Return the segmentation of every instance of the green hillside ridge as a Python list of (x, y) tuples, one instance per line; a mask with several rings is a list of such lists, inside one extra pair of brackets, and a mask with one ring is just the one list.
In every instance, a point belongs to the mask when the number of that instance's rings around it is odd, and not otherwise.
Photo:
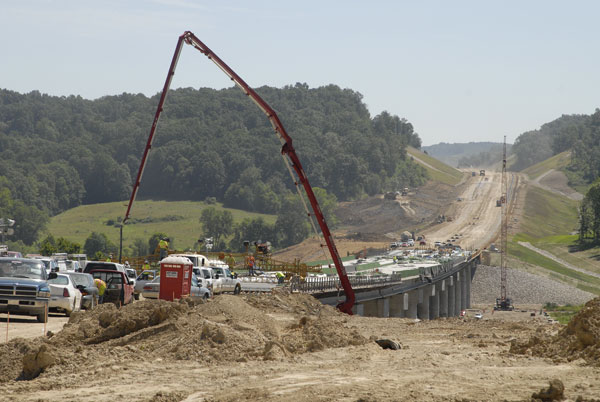
[[(123, 230), (123, 248), (131, 248), (135, 239), (141, 239), (146, 242), (155, 232), (162, 232), (169, 235), (177, 249), (195, 248), (202, 231), (202, 226), (199, 221), (203, 208), (212, 207), (218, 210), (226, 210), (232, 212), (235, 224), (246, 218), (251, 219), (261, 217), (269, 224), (273, 224), (276, 219), (276, 215), (271, 215), (247, 212), (235, 209), (223, 208), (222, 204), (207, 204), (203, 202), (189, 201), (136, 201), (132, 209), (130, 221), (140, 223), (127, 223)], [(78, 206), (53, 217), (48, 227), (48, 232), (57, 238), (62, 237), (83, 245), (92, 231), (105, 234), (114, 244), (119, 244), (119, 227), (107, 224), (111, 220), (116, 222), (118, 217), (124, 216), (126, 209), (127, 201)], [(148, 221), (143, 223), (139, 221)]]
[(568, 166), (570, 162), (571, 155), (571, 151), (564, 151), (545, 160), (534, 165), (527, 167), (520, 172), (528, 174), (529, 178), (533, 180), (537, 178), (548, 171), (552, 169), (558, 170), (562, 170)]
[(442, 162), (435, 158), (409, 146), (407, 149), (408, 154), (414, 157), (416, 162), (425, 168), (432, 180), (451, 185), (455, 185), (459, 183), (463, 177), (464, 173)]

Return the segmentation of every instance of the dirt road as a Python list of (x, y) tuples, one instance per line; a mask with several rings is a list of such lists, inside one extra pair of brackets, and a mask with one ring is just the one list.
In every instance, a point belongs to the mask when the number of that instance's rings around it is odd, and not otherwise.
[[(37, 322), (35, 317), (11, 315), (9, 321), (7, 322), (8, 315), (2, 312), (0, 315), (0, 343), (6, 342), (8, 332), (8, 340), (10, 340), (18, 337), (27, 338), (35, 338), (44, 334), (44, 324)], [(50, 313), (46, 327), (46, 331), (51, 331), (55, 333), (61, 330), (68, 321), (68, 317), (65, 317), (64, 314), (54, 314)]]
[[(483, 248), (489, 244), (498, 233), (500, 228), (501, 208), (496, 206), (496, 201), (501, 197), (501, 173), (488, 171), (485, 176), (478, 176), (470, 177), (465, 184), (465, 188), (460, 197), (460, 201), (456, 200), (448, 209), (446, 216), (450, 216), (453, 220), (435, 226), (425, 231), (426, 238), (429, 242), (440, 241), (444, 243), (451, 242), (459, 245), (465, 249)], [(459, 241), (450, 240), (455, 234), (459, 234)], [(512, 181), (517, 179), (508, 179)]]

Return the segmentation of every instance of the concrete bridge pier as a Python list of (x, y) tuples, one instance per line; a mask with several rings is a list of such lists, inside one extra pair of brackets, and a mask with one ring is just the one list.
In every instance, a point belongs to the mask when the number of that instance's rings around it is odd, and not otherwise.
[(440, 316), (439, 312), (440, 308), (440, 286), (436, 283), (431, 285), (431, 291), (432, 295), (430, 296), (429, 305), (429, 319), (436, 319)]
[(450, 276), (452, 277), (449, 277), (446, 283), (447, 283), (447, 288), (448, 310), (448, 317), (452, 317), (456, 315), (455, 312), (455, 285), (456, 281), (454, 276)]
[(461, 300), (462, 302), (462, 286), (463, 278), (461, 274), (461, 272), (457, 272), (456, 274), (455, 287), (454, 285), (455, 295), (455, 311), (454, 316), (459, 316), (462, 309)]
[(377, 304), (377, 317), (385, 318), (389, 318), (390, 316), (390, 297), (383, 297), (385, 298), (378, 299), (376, 300)]
[(429, 312), (430, 306), (430, 298), (434, 295), (435, 289), (434, 285), (429, 285), (419, 289), (419, 303), (417, 307), (417, 314), (418, 318), (422, 320), (426, 320), (430, 319), (429, 315), (430, 311)]
[(414, 319), (417, 318), (417, 308), (419, 301), (419, 296), (420, 290), (416, 289), (411, 291), (407, 294), (408, 298), (408, 302), (405, 309), (405, 317)]
[(352, 308), (353, 314), (360, 316), (364, 316), (364, 304), (360, 303), (356, 303)]
[(445, 279), (438, 283), (436, 288), (436, 292), (439, 292), (439, 317), (448, 317), (448, 293), (447, 280)]
[(466, 275), (466, 307), (464, 308), (471, 308), (471, 291), (472, 271), (472, 266), (469, 262), (466, 267), (465, 269)]
[(390, 297), (390, 312), (389, 310), (390, 317), (396, 317), (403, 318), (405, 315), (405, 296), (407, 299), (408, 295), (406, 294), (398, 294)]
[(471, 281), (468, 279), (470, 279), (467, 274), (467, 269), (465, 268), (460, 271), (461, 279), (461, 310), (465, 310), (467, 307), (467, 284)]

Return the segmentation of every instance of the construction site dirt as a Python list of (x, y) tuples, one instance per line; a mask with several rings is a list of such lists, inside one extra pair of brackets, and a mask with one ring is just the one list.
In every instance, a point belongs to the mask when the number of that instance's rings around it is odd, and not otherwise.
[[(526, 347), (518, 349), (516, 345), (534, 345), (552, 341), (565, 327), (548, 323), (543, 316), (530, 314), (540, 306), (522, 306), (524, 311), (491, 313), (490, 306), (479, 306), (484, 318), (477, 319), (472, 309), (464, 319), (454, 318), (425, 321), (390, 318), (374, 318), (344, 315), (308, 296), (281, 292), (270, 295), (219, 296), (207, 303), (140, 301), (119, 310), (112, 305), (103, 305), (93, 311), (74, 313), (63, 330), (46, 337), (16, 338), (0, 346), (0, 401), (107, 401), (117, 399), (135, 401), (228, 401), (251, 400), (284, 401), (380, 401), (531, 400), (531, 395), (547, 388), (550, 381), (557, 380), (564, 387), (563, 396), (569, 400), (592, 400), (600, 397), (600, 390), (597, 348), (587, 354), (582, 352), (590, 338), (576, 348), (567, 348), (559, 354), (545, 354)], [(596, 311), (575, 319), (573, 340), (580, 333), (592, 334), (598, 344), (598, 321), (589, 319)], [(399, 350), (384, 349), (374, 341), (386, 338), (401, 345)], [(37, 324), (22, 324), (39, 334)]]
[[(446, 242), (457, 233), (460, 238), (456, 243), (467, 249), (482, 248), (488, 246), (499, 233), (500, 217), (500, 209), (495, 206), (500, 193), (500, 173), (490, 171), (486, 177), (470, 177), (465, 171), (465, 178), (457, 187), (432, 182), (405, 196), (397, 196), (397, 200), (387, 200), (381, 195), (353, 202), (342, 203), (335, 213), (341, 224), (334, 233), (336, 246), (341, 256), (357, 253), (366, 249), (384, 250), (389, 247), (390, 242), (398, 239), (403, 231), (415, 232), (415, 237), (421, 234), (426, 236), (427, 244), (432, 247), (435, 241)], [(279, 260), (286, 261), (300, 260), (305, 261), (326, 259), (326, 249), (319, 246), (325, 242), (314, 237), (299, 244), (277, 252), (274, 257)], [(516, 189), (518, 185), (518, 175), (512, 173), (510, 183)], [(440, 223), (435, 219), (441, 215), (451, 218)]]

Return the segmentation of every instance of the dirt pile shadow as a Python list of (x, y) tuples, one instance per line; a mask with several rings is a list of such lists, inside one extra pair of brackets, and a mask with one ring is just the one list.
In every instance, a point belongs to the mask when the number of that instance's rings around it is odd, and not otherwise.
[(41, 337), (28, 341), (16, 339), (0, 347), (0, 383), (16, 379), (30, 379), (38, 376), (58, 378), (65, 373), (76, 371), (92, 362), (102, 362), (103, 367), (124, 366), (135, 360), (153, 361), (157, 359), (201, 361), (206, 364), (254, 360), (295, 359), (296, 355), (325, 349), (364, 344), (370, 341), (346, 326), (348, 318), (331, 307), (323, 305), (311, 296), (280, 292), (273, 295), (221, 295), (206, 303), (189, 299), (178, 302), (170, 302), (159, 300), (145, 300), (117, 309), (113, 304), (101, 305), (97, 309), (73, 314), (63, 329), (50, 337)]
[(592, 366), (600, 367), (600, 298), (596, 298), (586, 303), (583, 309), (574, 316), (567, 326), (554, 335), (550, 336), (540, 332), (533, 336), (526, 342), (523, 343), (515, 342), (511, 345), (510, 352), (517, 354), (530, 354), (536, 356), (552, 358), (557, 361), (571, 361), (579, 359), (585, 360), (586, 364)]

